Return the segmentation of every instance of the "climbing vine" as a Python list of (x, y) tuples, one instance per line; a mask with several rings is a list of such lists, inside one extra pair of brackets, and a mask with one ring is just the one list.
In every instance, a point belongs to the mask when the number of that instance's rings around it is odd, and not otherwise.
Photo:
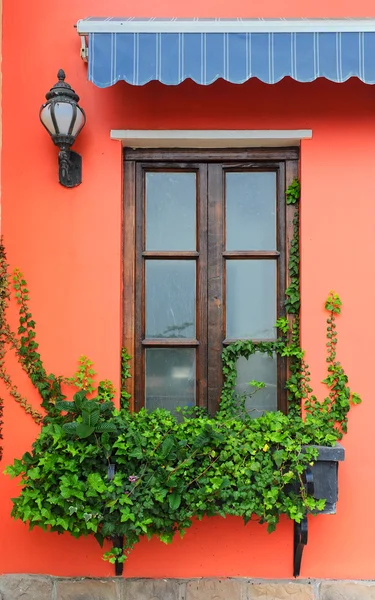
[[(37, 526), (49, 531), (68, 532), (75, 537), (93, 534), (101, 545), (112, 543), (112, 549), (105, 547), (104, 558), (112, 562), (123, 563), (142, 536), (155, 536), (169, 544), (176, 533), (183, 535), (195, 517), (233, 515), (266, 524), (270, 532), (274, 530), (282, 513), (299, 523), (308, 511), (320, 511), (325, 503), (308, 495), (304, 482), (304, 473), (318, 455), (312, 445), (333, 445), (347, 431), (347, 417), (351, 404), (360, 402), (359, 396), (350, 392), (347, 376), (337, 359), (337, 321), (342, 303), (336, 294), (330, 293), (325, 306), (327, 313), (327, 375), (323, 381), (328, 389), (328, 396), (320, 401), (310, 388), (310, 375), (299, 340), (300, 291), (299, 286), (299, 183), (295, 180), (287, 191), (287, 203), (295, 206), (294, 232), (289, 265), (289, 285), (286, 291), (285, 314), (276, 323), (278, 337), (272, 342), (237, 341), (223, 350), (223, 385), (219, 410), (214, 417), (199, 407), (183, 410), (178, 417), (165, 410), (130, 412), (127, 383), (131, 375), (129, 367), (130, 356), (124, 348), (122, 354), (120, 408), (116, 409), (114, 403), (115, 389), (108, 380), (95, 383), (93, 364), (82, 356), (74, 378), (65, 379), (47, 374), (43, 366), (35, 337), (35, 325), (29, 309), (27, 284), (21, 273), (16, 270), (13, 281), (20, 314), (19, 338), (11, 334), (3, 316), (1, 323), (1, 358), (3, 362), (5, 342), (15, 350), (22, 366), (39, 392), (45, 415), (42, 429), (31, 450), (5, 470), (12, 477), (21, 477), (23, 491), (13, 501), (12, 515), (33, 527)], [(267, 412), (254, 420), (246, 411), (246, 396), (236, 393), (237, 362), (240, 357), (248, 358), (258, 352), (288, 361), (289, 377), (286, 384), (289, 413)], [(0, 300), (3, 315), (9, 298), (4, 257), (0, 273)], [(61, 391), (62, 382), (72, 384), (77, 390), (66, 399)], [(256, 393), (266, 385), (256, 380), (250, 382), (248, 396)], [(305, 415), (301, 415), (301, 402), (305, 408)]]
[(288, 314), (299, 316), (300, 308), (300, 252), (299, 229), (300, 218), (299, 213), (300, 187), (298, 180), (295, 180), (289, 187), (286, 192), (286, 205), (295, 205), (295, 211), (293, 221), (293, 238), (291, 242), (291, 246), (288, 269), (289, 269), (289, 285), (285, 292), (286, 298), (285, 307)]
[[(4, 383), (10, 395), (33, 419), (38, 425), (55, 414), (54, 405), (57, 399), (62, 399), (61, 385), (63, 378), (52, 374), (47, 375), (38, 352), (38, 345), (36, 341), (35, 324), (28, 305), (29, 299), (27, 285), (20, 270), (16, 268), (13, 274), (13, 286), (18, 307), (19, 317), (19, 326), (16, 335), (11, 329), (6, 318), (6, 313), (10, 297), (8, 268), (4, 246), (1, 243), (0, 248), (0, 378)], [(41, 396), (41, 406), (48, 412), (45, 417), (29, 403), (27, 399), (21, 395), (16, 384), (12, 380), (5, 366), (5, 356), (8, 349), (15, 351), (18, 361)]]
[[(14, 349), (17, 355), (20, 359), (25, 351), (22, 347), (22, 340), (17, 339), (16, 335), (11, 330), (6, 319), (6, 313), (10, 297), (9, 285), (8, 266), (6, 260), (6, 253), (2, 242), (0, 245), (0, 379), (2, 379), (10, 395), (34, 420), (37, 424), (41, 423), (43, 418), (40, 412), (32, 407), (25, 397), (20, 394), (17, 387), (12, 381), (10, 376), (5, 367), (5, 356), (8, 348)], [(3, 400), (0, 400), (0, 420), (3, 412)], [(21, 364), (25, 368), (24, 363), (20, 360)], [(27, 369), (25, 369), (28, 374), (30, 374)]]

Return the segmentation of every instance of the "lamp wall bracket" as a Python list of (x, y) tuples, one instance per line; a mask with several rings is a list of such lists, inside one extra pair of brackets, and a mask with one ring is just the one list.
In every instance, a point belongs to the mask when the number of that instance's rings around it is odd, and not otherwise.
[(80, 185), (82, 181), (82, 157), (74, 151), (68, 150), (60, 150), (58, 158), (59, 166), (59, 183), (65, 187), (70, 188)]

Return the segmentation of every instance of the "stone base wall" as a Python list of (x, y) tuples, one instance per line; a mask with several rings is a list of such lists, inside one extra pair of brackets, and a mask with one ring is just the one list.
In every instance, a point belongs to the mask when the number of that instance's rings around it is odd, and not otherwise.
[(76, 579), (17, 574), (0, 576), (0, 600), (375, 600), (375, 581), (321, 581), (315, 580), (279, 581), (236, 579), (198, 579), (186, 580), (164, 579), (94, 579), (86, 578)]

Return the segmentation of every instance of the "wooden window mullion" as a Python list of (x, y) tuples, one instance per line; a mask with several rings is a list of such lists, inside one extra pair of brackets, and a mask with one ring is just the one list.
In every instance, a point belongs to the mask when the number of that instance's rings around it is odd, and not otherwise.
[(199, 343), (196, 353), (197, 400), (197, 405), (207, 408), (208, 350), (208, 323), (207, 304), (208, 282), (208, 206), (208, 173), (207, 164), (201, 164), (198, 171), (197, 208), (197, 248), (199, 255), (197, 262), (197, 290), (196, 299), (197, 311), (196, 318), (197, 336)]
[(208, 300), (207, 304), (208, 308), (208, 379), (207, 383), (208, 393), (208, 409), (211, 414), (215, 413), (219, 405), (219, 396), (222, 385), (222, 344), (224, 337), (224, 308), (223, 304), (224, 296), (224, 260), (223, 256), (224, 246), (224, 213), (223, 190), (223, 172), (221, 164), (208, 164)]

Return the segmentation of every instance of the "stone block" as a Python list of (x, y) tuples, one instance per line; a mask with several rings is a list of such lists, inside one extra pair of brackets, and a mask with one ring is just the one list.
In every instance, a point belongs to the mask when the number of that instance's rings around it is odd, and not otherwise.
[(200, 579), (196, 580), (191, 580), (187, 583), (186, 590), (186, 600), (242, 600), (242, 580), (224, 579)]
[(319, 600), (375, 600), (375, 583), (355, 582), (350, 582), (338, 581), (336, 582), (325, 582), (321, 583), (320, 588)]
[(120, 600), (120, 594), (118, 582), (110, 579), (106, 580), (96, 579), (83, 579), (79, 580), (68, 579), (64, 580), (56, 580), (56, 596), (54, 600)]
[(246, 594), (244, 598), (247, 600), (314, 600), (314, 591), (312, 587), (309, 583), (279, 582), (271, 583), (266, 582), (262, 583), (253, 583), (249, 582), (246, 586)]
[(121, 600), (180, 600), (180, 593), (185, 586), (177, 580), (169, 579), (151, 579), (133, 580), (130, 579), (122, 581)]
[(50, 578), (38, 576), (17, 574), (0, 576), (0, 600), (52, 600), (52, 596), (53, 584)]

